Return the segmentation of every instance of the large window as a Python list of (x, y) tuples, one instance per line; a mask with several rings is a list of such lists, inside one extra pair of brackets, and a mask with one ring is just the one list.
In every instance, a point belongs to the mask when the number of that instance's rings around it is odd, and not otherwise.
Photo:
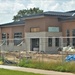
[(30, 28), (30, 32), (39, 32), (40, 30), (40, 28), (36, 27), (32, 27), (34, 28)]
[(48, 46), (51, 47), (52, 45), (52, 38), (48, 38)]
[(70, 31), (68, 29), (66, 32), (67, 37), (68, 36), (70, 36)]
[(75, 38), (73, 38), (72, 41), (72, 45), (75, 46)]
[(48, 32), (59, 32), (59, 27), (48, 27)]
[(55, 38), (55, 46), (59, 47), (59, 38)]
[(17, 45), (21, 43), (22, 41), (22, 33), (20, 32), (16, 33), (14, 33), (14, 45)]
[[(67, 37), (71, 36), (70, 35), (70, 33), (69, 29), (67, 29), (66, 34)], [(67, 38), (67, 42), (67, 46), (70, 45), (70, 38)]]
[(75, 36), (75, 29), (73, 29), (72, 32), (72, 36)]
[(6, 41), (7, 37), (6, 39), (6, 33), (2, 33), (2, 38), (3, 42), (2, 40), (4, 46), (5, 44), (6, 46)]
[(67, 38), (67, 46), (70, 45), (70, 38)]
[(9, 45), (9, 34), (7, 33), (2, 33), (2, 38), (4, 45)]
[[(72, 45), (75, 46), (75, 38), (73, 38), (72, 39)], [(75, 37), (75, 29), (73, 29), (72, 32), (72, 36), (74, 36)]]
[(2, 33), (2, 39), (6, 39), (6, 33)]

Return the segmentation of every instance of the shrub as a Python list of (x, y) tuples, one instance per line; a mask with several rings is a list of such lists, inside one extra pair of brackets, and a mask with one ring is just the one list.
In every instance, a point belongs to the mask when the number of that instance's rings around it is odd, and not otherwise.
[(46, 62), (33, 60), (27, 59), (29, 60), (23, 59), (22, 59), (19, 64), (19, 66), (26, 67), (34, 68), (47, 70), (51, 70), (65, 72), (73, 72), (74, 74), (75, 70), (75, 62), (65, 62), (63, 63), (59, 61), (55, 62), (56, 61)]

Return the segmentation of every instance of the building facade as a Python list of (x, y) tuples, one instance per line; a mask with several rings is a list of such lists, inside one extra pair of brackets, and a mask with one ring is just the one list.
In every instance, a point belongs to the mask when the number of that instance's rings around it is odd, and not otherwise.
[[(57, 48), (70, 45), (73, 46), (75, 46), (75, 37), (74, 39), (75, 33), (75, 18), (74, 13), (75, 11), (61, 12), (55, 12), (49, 11), (51, 12), (45, 12), (41, 14), (30, 15), (28, 16), (21, 17), (21, 20), (17, 22), (14, 22), (0, 25), (0, 40), (8, 40), (6, 41), (5, 50), (7, 46), (7, 50), (9, 48), (11, 50), (13, 50), (13, 45), (15, 50), (17, 49), (18, 51), (18, 47), (17, 45), (21, 43), (23, 41), (22, 45), (19, 47), (21, 47), (26, 50), (29, 51), (43, 51), (47, 53), (57, 53)], [(9, 39), (11, 39), (10, 43), (9, 40)], [(14, 39), (13, 43), (12, 40), (12, 39)]]

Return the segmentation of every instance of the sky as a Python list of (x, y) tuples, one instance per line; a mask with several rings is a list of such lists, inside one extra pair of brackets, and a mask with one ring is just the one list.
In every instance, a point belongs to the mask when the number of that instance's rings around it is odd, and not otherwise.
[(35, 7), (39, 7), (39, 9), (41, 9), (45, 11), (62, 11), (63, 12), (68, 11), (75, 10), (75, 0), (0, 0), (0, 24), (8, 23), (14, 21), (12, 20), (14, 15), (16, 15), (19, 10), (32, 8)]

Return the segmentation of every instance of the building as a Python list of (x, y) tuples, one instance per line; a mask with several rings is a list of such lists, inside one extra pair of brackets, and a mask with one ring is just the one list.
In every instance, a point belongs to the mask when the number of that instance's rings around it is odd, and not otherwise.
[[(0, 45), (3, 44), (3, 45), (4, 46), (0, 47), (1, 48), (3, 49), (1, 50), (10, 50), (10, 51), (14, 50), (18, 50), (22, 49), (20, 48), (16, 45), (20, 44), (20, 43), (23, 39), (20, 38), (24, 38), (24, 34), (25, 30), (24, 32), (25, 25), (25, 21), (19, 21), (17, 22), (13, 22), (5, 24), (0, 25)], [(25, 47), (23, 43), (22, 47)], [(21, 46), (20, 45), (20, 47), (21, 47)]]
[[(17, 49), (18, 49), (18, 46), (17, 45), (24, 39), (20, 40), (18, 39), (24, 38), (25, 40), (22, 45), (22, 47), (28, 51), (43, 51), (47, 53), (57, 53), (57, 48), (60, 47), (66, 46), (68, 45), (75, 46), (75, 37), (74, 39), (75, 33), (75, 11), (61, 12), (47, 11), (49, 12), (45, 12), (41, 14), (30, 15), (28, 16), (21, 17), (21, 20), (17, 22), (14, 22), (0, 25), (0, 40), (4, 40), (7, 39), (5, 47), (6, 49), (6, 47), (12, 50), (13, 50), (13, 47), (14, 46), (15, 46), (14, 48)], [(9, 42), (9, 39), (14, 39), (14, 41), (13, 42)], [(17, 39), (20, 41), (15, 40)], [(62, 37), (64, 38), (61, 38)]]

